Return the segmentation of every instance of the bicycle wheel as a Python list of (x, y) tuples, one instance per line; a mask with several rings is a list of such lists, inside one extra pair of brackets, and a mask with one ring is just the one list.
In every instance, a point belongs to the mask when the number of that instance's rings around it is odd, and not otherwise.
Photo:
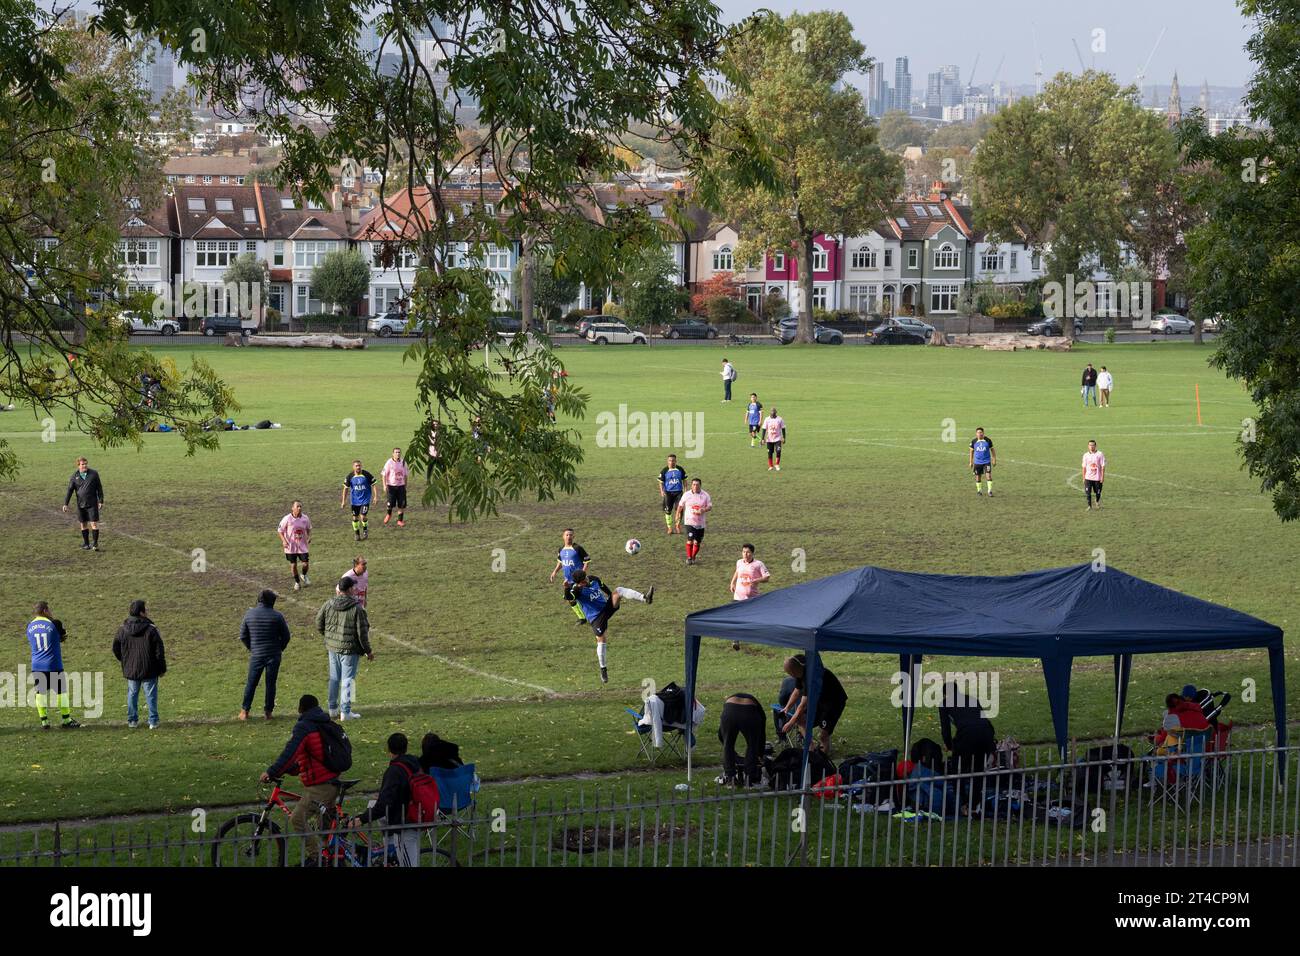
[(285, 867), (286, 840), (277, 824), (268, 820), (258, 832), (261, 814), (246, 813), (227, 821), (218, 830), (217, 840), (212, 847), (211, 856), (213, 866), (270, 866)]

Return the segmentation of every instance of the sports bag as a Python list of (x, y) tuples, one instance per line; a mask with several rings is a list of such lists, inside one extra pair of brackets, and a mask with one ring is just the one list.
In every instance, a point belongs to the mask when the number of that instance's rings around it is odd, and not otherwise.
[(322, 752), (322, 762), (327, 769), (335, 773), (344, 773), (352, 767), (352, 753), (351, 742), (340, 725), (331, 720), (320, 726), (319, 730)]
[(391, 763), (407, 773), (410, 793), (410, 798), (405, 811), (405, 822), (410, 823), (429, 823), (436, 819), (440, 805), (440, 795), (436, 781), (424, 770), (414, 771), (399, 761), (395, 760)]

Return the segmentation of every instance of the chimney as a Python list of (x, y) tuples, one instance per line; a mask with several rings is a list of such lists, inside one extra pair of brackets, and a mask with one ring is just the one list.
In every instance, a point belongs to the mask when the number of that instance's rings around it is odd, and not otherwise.
[(339, 188), (336, 186), (331, 193), (331, 209), (334, 211), (340, 211), (342, 208), (342, 194)]

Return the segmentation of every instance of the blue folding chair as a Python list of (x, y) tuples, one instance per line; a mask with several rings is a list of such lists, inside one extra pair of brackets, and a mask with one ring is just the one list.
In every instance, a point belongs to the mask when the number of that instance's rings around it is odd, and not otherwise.
[[(455, 845), (458, 837), (464, 839), (471, 848), (474, 841), (476, 817), (476, 798), (480, 788), (480, 781), (474, 764), (470, 763), (454, 769), (430, 768), (429, 773), (439, 787), (439, 811), (435, 826), (430, 829), (431, 852), (446, 858), (454, 867), (459, 865)], [(449, 849), (443, 844), (451, 844)]]
[[(630, 716), (642, 754), (652, 766), (656, 765), (661, 753), (653, 745), (653, 729), (651, 725), (640, 723), (644, 715), (631, 708), (625, 707), (625, 712)], [(663, 729), (663, 750), (675, 755), (678, 759), (684, 760), (685, 728), (680, 726), (664, 724)]]

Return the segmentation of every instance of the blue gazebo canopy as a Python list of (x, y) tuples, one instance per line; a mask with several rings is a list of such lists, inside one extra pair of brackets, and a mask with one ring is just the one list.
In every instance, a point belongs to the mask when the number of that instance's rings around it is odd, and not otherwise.
[[(1081, 565), (1006, 576), (961, 576), (904, 572), (868, 566), (688, 615), (685, 622), (687, 700), (694, 697), (700, 641), (703, 637), (795, 648), (808, 655), (808, 712), (813, 714), (820, 683), (821, 651), (899, 654), (901, 671), (908, 674), (924, 655), (1038, 658), (1042, 662), (1057, 743), (1064, 751), (1068, 737), (1068, 709), (1072, 661), (1077, 657), (1106, 655), (1114, 657), (1117, 686), (1117, 726), (1123, 711), (1132, 654), (1268, 648), (1278, 747), (1286, 745), (1286, 711), (1282, 629), (1250, 615), (1177, 592), (1114, 569)], [(910, 708), (904, 709), (905, 727), (910, 727)]]

